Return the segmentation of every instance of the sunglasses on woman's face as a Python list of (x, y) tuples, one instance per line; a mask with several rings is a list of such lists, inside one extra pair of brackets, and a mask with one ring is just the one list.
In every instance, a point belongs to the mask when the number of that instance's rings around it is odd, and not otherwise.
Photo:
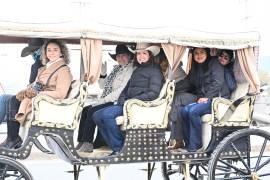
[(222, 54), (218, 57), (225, 59), (223, 60), (229, 61), (230, 60), (229, 56)]

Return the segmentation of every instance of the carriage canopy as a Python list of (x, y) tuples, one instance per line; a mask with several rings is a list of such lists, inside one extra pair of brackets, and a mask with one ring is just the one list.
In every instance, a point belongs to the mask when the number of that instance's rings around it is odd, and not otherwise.
[[(216, 1), (212, 0), (200, 1), (193, 0), (187, 1), (173, 0), (169, 2), (152, 0), (146, 1), (141, 0), (133, 1), (118, 0), (112, 1), (101, 0), (67, 1), (54, 1), (52, 0), (40, 1), (37, 8), (33, 8), (33, 4), (29, 5), (30, 1), (19, 1), (11, 0), (1, 4), (0, 10), (0, 42), (25, 42), (25, 38), (35, 37), (46, 38), (58, 38), (72, 40), (81, 43), (85, 69), (89, 75), (89, 79), (92, 83), (98, 79), (101, 65), (101, 49), (103, 42), (141, 42), (160, 43), (164, 49), (173, 70), (177, 67), (182, 58), (186, 48), (190, 46), (216, 48), (221, 48), (237, 50), (237, 57), (242, 70), (247, 80), (250, 84), (253, 92), (258, 92), (260, 84), (256, 69), (256, 59), (254, 55), (254, 47), (258, 47), (260, 35), (255, 30), (256, 25), (247, 18), (252, 12), (252, 8), (247, 1), (236, 1), (232, 0)], [(224, 13), (225, 10), (230, 13)]]

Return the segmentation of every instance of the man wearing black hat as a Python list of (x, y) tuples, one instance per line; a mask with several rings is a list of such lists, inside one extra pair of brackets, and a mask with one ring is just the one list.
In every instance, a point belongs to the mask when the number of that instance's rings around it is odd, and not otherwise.
[[(30, 84), (35, 81), (38, 71), (39, 68), (43, 66), (40, 60), (41, 54), (41, 50), (40, 50), (43, 44), (43, 40), (39, 38), (33, 38), (35, 39), (30, 39), (28, 42), (28, 46), (23, 49), (21, 53), (21, 57), (25, 57), (31, 54), (35, 62), (32, 64), (31, 69), (29, 81)], [(1, 97), (1, 99), (5, 99), (5, 101), (1, 101), (0, 108), (0, 118), (1, 116), (0, 123), (5, 120), (5, 116), (7, 120), (9, 115), (10, 117), (11, 115), (11, 113), (17, 112), (19, 108), (20, 102), (16, 99), (16, 95), (7, 95), (7, 98)], [(13, 143), (14, 144), (6, 144), (7, 148), (13, 148), (17, 145), (21, 143), (21, 139), (18, 139), (18, 141)], [(6, 143), (0, 145), (0, 146), (5, 144)], [(4, 96), (6, 95), (1, 95)]]
[(94, 148), (98, 148), (103, 145), (106, 145), (99, 131), (95, 140), (93, 144), (93, 142), (96, 124), (94, 122), (92, 118), (92, 114), (101, 109), (108, 106), (112, 105), (118, 98), (120, 94), (129, 80), (132, 73), (134, 69), (132, 61), (133, 55), (125, 45), (121, 44), (116, 46), (116, 54), (109, 54), (118, 64), (114, 66), (110, 74), (106, 77), (104, 86), (102, 94), (97, 103), (91, 106), (87, 106), (83, 109), (79, 127), (78, 140), (79, 144), (78, 144), (77, 148), (79, 152), (92, 152)]
[(42, 39), (38, 38), (32, 38), (34, 39), (30, 39), (28, 43), (28, 46), (23, 49), (21, 53), (21, 57), (25, 57), (29, 55), (33, 55), (32, 56), (35, 62), (32, 64), (31, 69), (30, 77), (29, 82), (30, 84), (35, 81), (38, 71), (39, 68), (43, 66), (40, 60), (41, 54), (41, 48), (44, 42)]

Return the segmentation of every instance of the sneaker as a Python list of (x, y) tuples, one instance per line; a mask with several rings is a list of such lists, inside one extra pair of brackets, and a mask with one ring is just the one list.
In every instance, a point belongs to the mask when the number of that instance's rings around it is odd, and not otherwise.
[(82, 146), (77, 150), (80, 152), (84, 152), (89, 153), (93, 152), (93, 144), (88, 142), (83, 142)]

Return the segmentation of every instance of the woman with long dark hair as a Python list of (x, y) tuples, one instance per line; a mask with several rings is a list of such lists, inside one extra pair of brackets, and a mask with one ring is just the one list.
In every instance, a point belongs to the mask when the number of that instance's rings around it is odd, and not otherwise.
[(211, 113), (211, 104), (214, 97), (219, 97), (230, 98), (230, 92), (227, 84), (224, 77), (224, 66), (222, 66), (216, 58), (211, 58), (210, 54), (210, 50), (207, 48), (194, 48), (192, 56), (192, 65), (190, 74), (188, 76), (188, 80), (192, 88), (194, 93), (197, 97), (196, 102), (188, 105), (181, 109), (181, 113), (183, 120), (183, 132), (185, 144), (185, 150), (190, 152), (194, 152), (202, 148), (202, 126), (201, 117), (202, 115)]
[(164, 80), (159, 64), (154, 63), (154, 57), (160, 52), (160, 48), (156, 46), (151, 46), (145, 43), (138, 43), (136, 47), (134, 65), (138, 67), (133, 71), (133, 72), (129, 81), (125, 88), (120, 95), (116, 104), (105, 108), (98, 111), (93, 114), (93, 118), (99, 129), (103, 137), (108, 145), (113, 151), (112, 155), (118, 154), (121, 150), (124, 142), (124, 138), (121, 132), (119, 127), (117, 126), (115, 118), (119, 116), (123, 115), (123, 106), (125, 101), (129, 99), (137, 99), (145, 101), (150, 101), (156, 99), (158, 96), (162, 87)]

